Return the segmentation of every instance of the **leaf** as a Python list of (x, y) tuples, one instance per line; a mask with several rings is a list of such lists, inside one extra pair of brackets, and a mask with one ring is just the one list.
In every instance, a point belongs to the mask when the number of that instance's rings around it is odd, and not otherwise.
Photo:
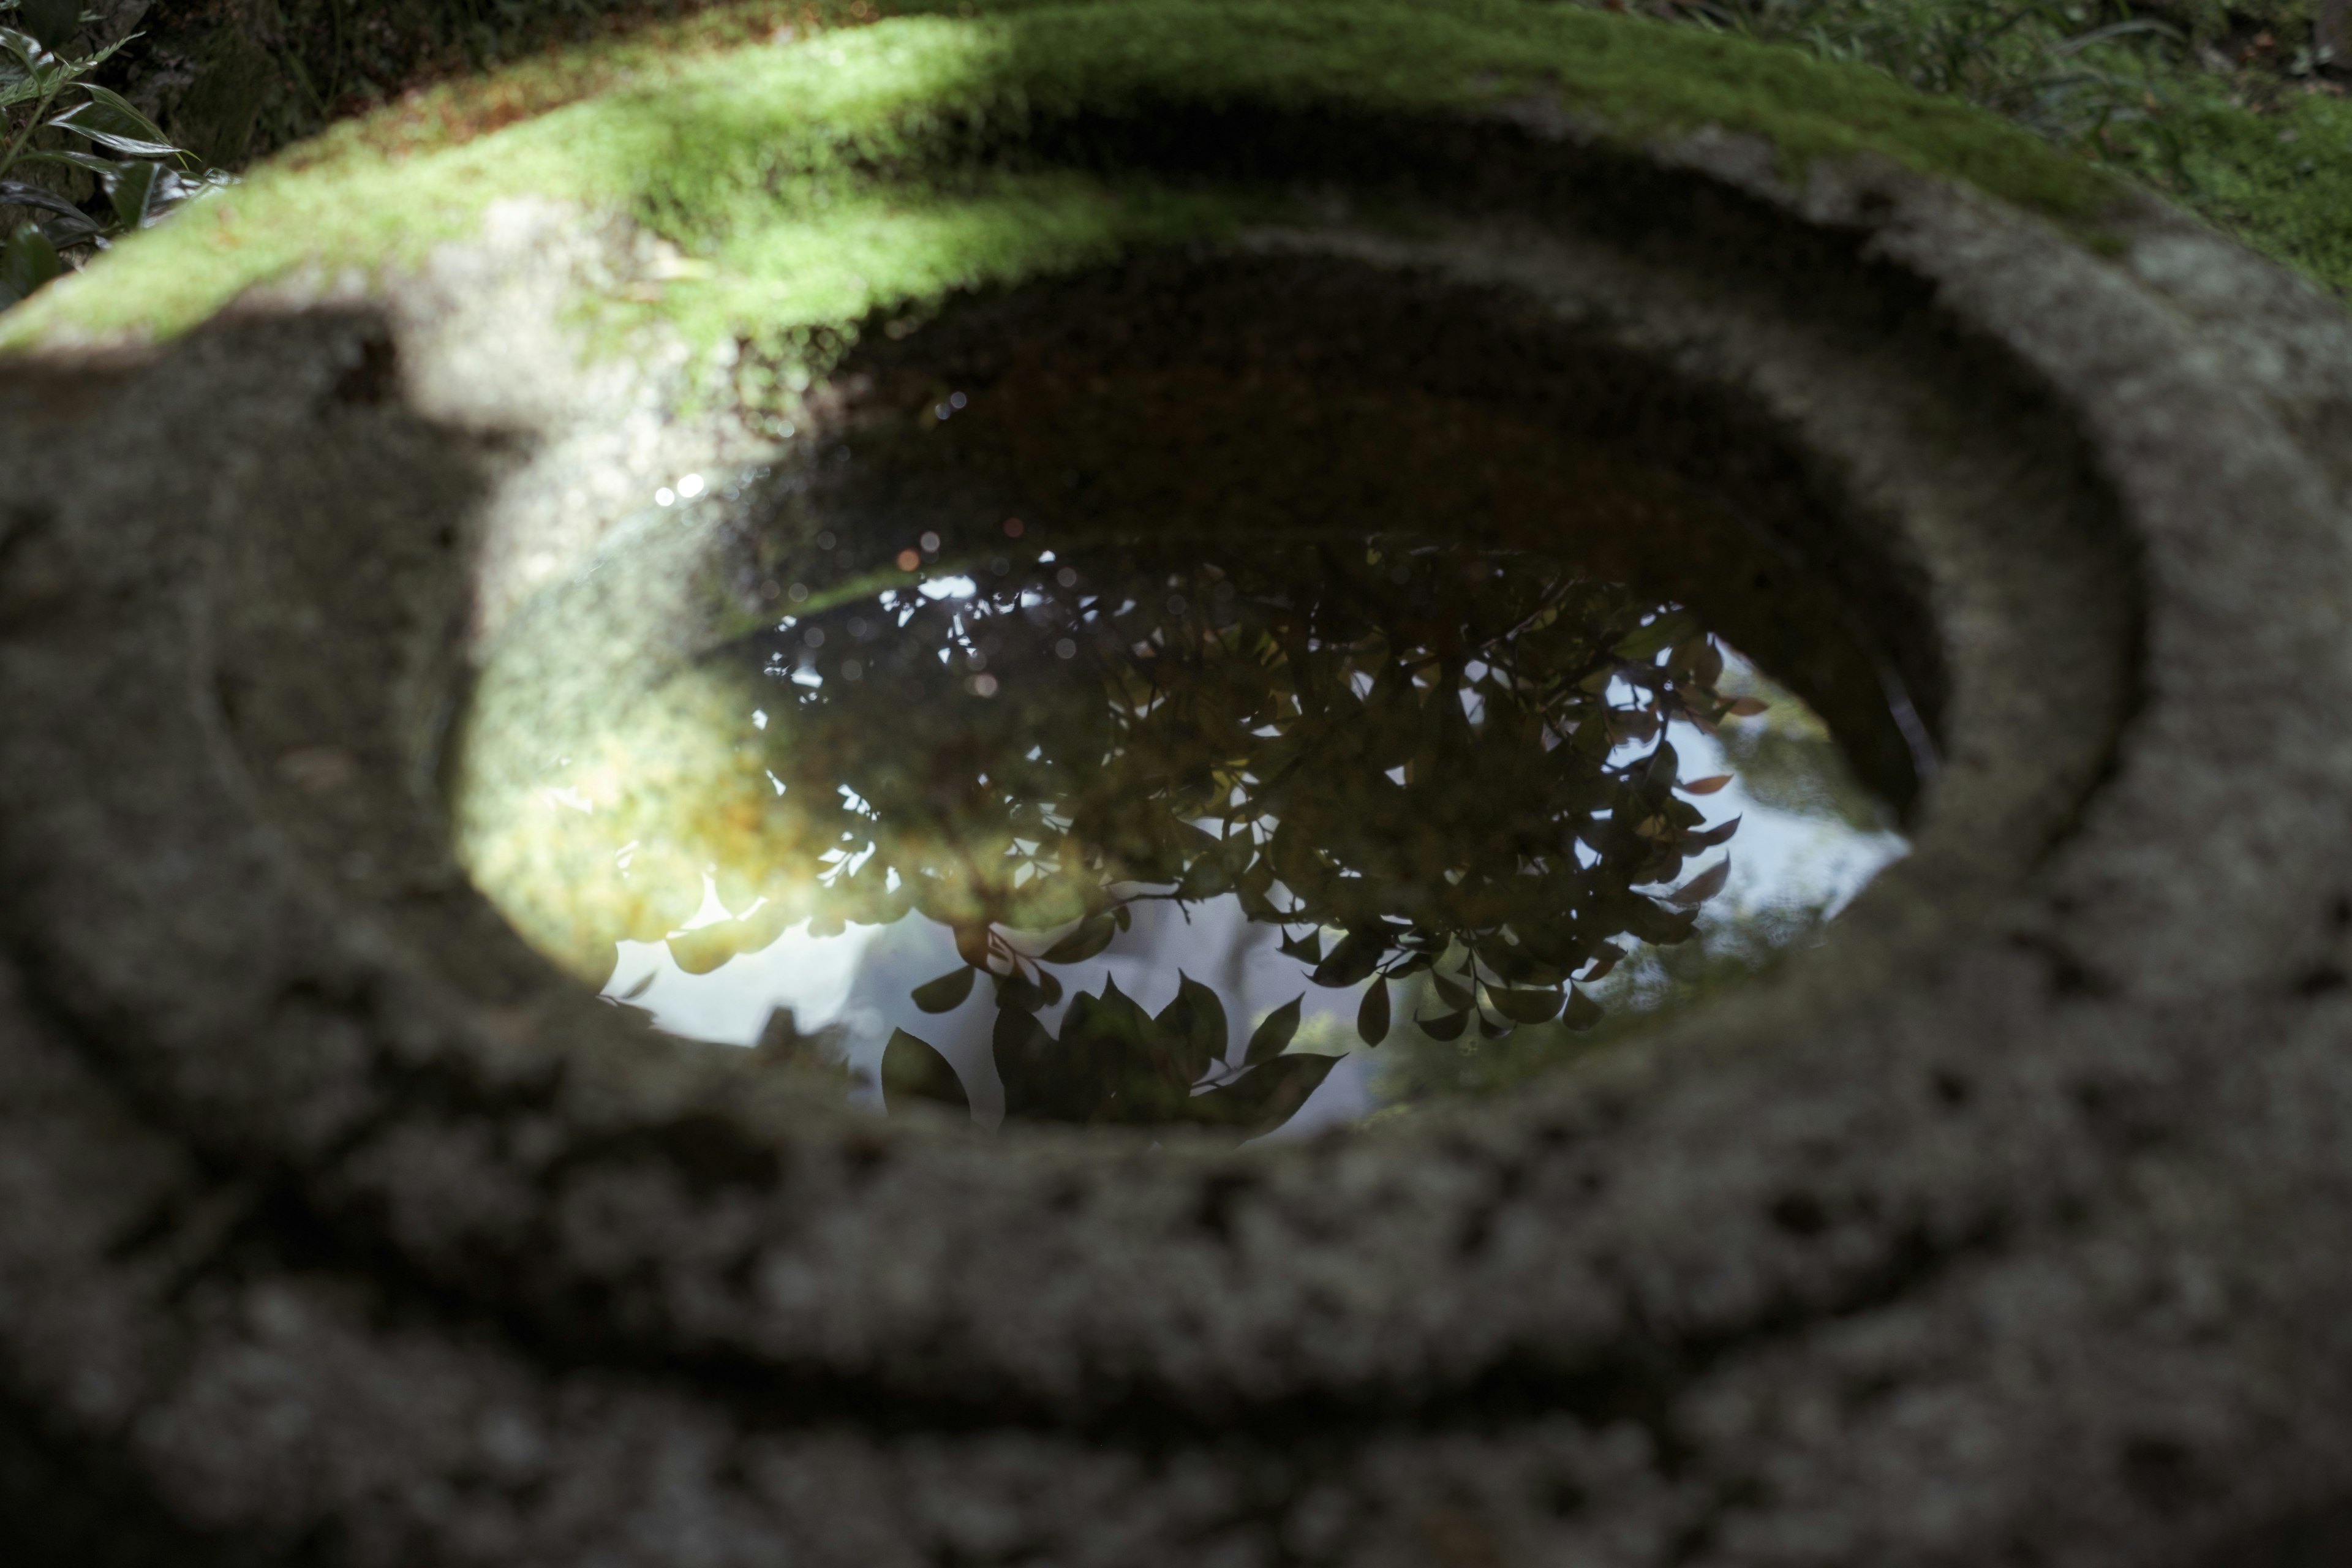
[(1603, 943), (1593, 960), (1593, 967), (1580, 977), (1586, 984), (1597, 981), (1611, 973), (1625, 955), (1622, 951), (1612, 944)]
[(125, 164), (111, 182), (108, 194), (115, 216), (123, 229), (135, 232), (147, 222), (164, 173), (160, 165), (147, 161)]
[(1389, 983), (1385, 977), (1375, 977), (1367, 990), (1358, 1015), (1357, 1030), (1360, 1038), (1369, 1046), (1377, 1047), (1388, 1037), (1391, 1024)]
[(910, 994), (914, 1004), (926, 1014), (943, 1014), (961, 1006), (971, 994), (979, 971), (968, 964), (951, 971), (917, 987)]
[(969, 1110), (969, 1098), (951, 1065), (933, 1046), (903, 1029), (896, 1030), (886, 1046), (880, 1077), (887, 1102), (905, 1097), (917, 1098)]
[(1734, 775), (1729, 773), (1714, 775), (1683, 784), (1677, 786), (1685, 794), (1696, 796), (1708, 795), (1718, 792), (1733, 781)]
[(1721, 891), (1729, 876), (1731, 858), (1727, 856), (1723, 860), (1688, 883), (1666, 896), (1666, 901), (1681, 908), (1695, 909)]
[(49, 127), (69, 130), (92, 141), (133, 156), (150, 158), (173, 157), (183, 154), (161, 129), (119, 95), (93, 83), (79, 83), (89, 100), (48, 121)]
[(123, 122), (100, 105), (87, 102), (48, 121), (48, 128), (69, 131), (98, 144), (130, 156), (142, 158), (171, 157), (181, 151), (167, 141), (149, 139), (113, 129)]
[(1476, 1016), (1478, 1034), (1489, 1041), (1503, 1039), (1512, 1032), (1512, 1026), (1507, 1022), (1498, 1022), (1491, 1020), (1482, 1013)]
[(110, 112), (117, 122), (135, 133), (168, 144), (169, 139), (164, 132), (127, 100), (108, 89), (94, 82), (82, 84), (83, 89), (93, 102)]
[(72, 150), (58, 149), (23, 153), (17, 159), (18, 163), (47, 163), (74, 166), (104, 175), (110, 175), (123, 166), (114, 162), (93, 154)]
[(47, 189), (23, 182), (0, 179), (0, 204), (29, 206), (87, 222), (87, 216), (74, 204)]
[(1043, 955), (1045, 962), (1064, 964), (1080, 963), (1093, 957), (1108, 946), (1119, 929), (1118, 923), (1110, 912), (1088, 917), (1071, 933)]
[(1741, 698), (1731, 703), (1726, 710), (1726, 717), (1752, 717), (1767, 711), (1769, 705), (1763, 700), (1752, 696)]
[(1554, 989), (1538, 990), (1497, 990), (1489, 987), (1488, 998), (1497, 1011), (1516, 1023), (1533, 1025), (1549, 1021), (1560, 1012), (1564, 998), (1562, 992)]
[(1320, 930), (1311, 930), (1304, 937), (1294, 940), (1285, 933), (1277, 943), (1281, 952), (1312, 965), (1319, 963), (1323, 958)]
[(1662, 788), (1671, 786), (1676, 779), (1679, 763), (1678, 756), (1672, 744), (1662, 742), (1651, 755), (1644, 771), (1644, 778), (1648, 784)]
[(1244, 1058), (1245, 1063), (1255, 1065), (1280, 1057), (1295, 1036), (1299, 1026), (1304, 997), (1299, 997), (1270, 1013), (1253, 1033), (1247, 1045)]
[[(49, 72), (32, 74), (20, 69), (10, 58), (0, 57), (0, 110), (40, 98), (47, 89)], [(20, 154), (19, 161), (33, 155)]]
[(47, 51), (41, 40), (27, 32), (0, 26), (0, 49), (15, 59), (26, 73), (37, 71)]
[(1589, 1030), (1602, 1018), (1602, 1008), (1580, 990), (1571, 987), (1560, 1021), (1570, 1030), (1580, 1032)]
[(1424, 1034), (1436, 1040), (1449, 1042), (1459, 1038), (1466, 1027), (1471, 1015), (1466, 1007), (1461, 1010), (1446, 1014), (1432, 1018), (1415, 1018), (1414, 1023)]
[(1313, 972), (1310, 977), (1314, 984), (1329, 988), (1349, 988), (1370, 975), (1380, 963), (1389, 946), (1387, 932), (1370, 928), (1352, 929)]
[(17, 14), (25, 32), (52, 50), (62, 48), (79, 26), (80, 17), (80, 0), (21, 0)]

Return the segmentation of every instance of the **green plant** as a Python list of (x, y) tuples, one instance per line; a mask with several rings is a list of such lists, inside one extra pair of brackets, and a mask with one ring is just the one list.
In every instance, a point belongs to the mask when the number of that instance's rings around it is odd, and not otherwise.
[[(118, 236), (153, 224), (170, 209), (215, 184), (215, 177), (196, 172), (195, 161), (122, 97), (88, 79), (129, 37), (84, 56), (62, 53), (81, 19), (74, 0), (0, 0), (0, 12), (14, 12), (22, 27), (0, 26), (0, 205), (31, 209), (41, 216), (16, 225), (0, 249), (0, 310), (16, 303), (58, 276), (82, 253), (104, 248)], [(9, 176), (26, 165), (48, 165), (92, 176), (102, 203), (96, 211), (46, 185)], [(60, 144), (69, 138), (82, 141), (89, 150)], [(37, 143), (40, 132), (56, 133)]]
[(1796, 43), (1824, 58), (1876, 67), (1919, 90), (1965, 98), (2061, 143), (2076, 143), (2113, 124), (2143, 121), (2158, 110), (2165, 95), (2166, 69), (2188, 40), (2180, 28), (2132, 5), (2067, 0), (1713, 0), (1686, 9), (1711, 25), (1773, 41)]

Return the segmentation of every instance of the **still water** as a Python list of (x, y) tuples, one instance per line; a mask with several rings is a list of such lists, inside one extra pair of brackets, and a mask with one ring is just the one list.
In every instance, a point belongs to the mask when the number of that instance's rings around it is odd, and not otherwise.
[(1684, 603), (1595, 570), (1592, 551), (1550, 552), (1503, 535), (1372, 527), (1281, 508), (1243, 530), (1174, 514), (1149, 528), (1076, 526), (971, 506), (830, 528), (805, 517), (764, 555), (770, 617), (606, 706), (460, 803), (461, 843), (472, 875), (529, 940), (612, 998), (680, 1036), (751, 1045), (782, 1011), (877, 1110), (923, 1100), (967, 1109), (976, 1121), (1193, 1125), (1237, 1137), (1289, 1136), (1517, 1082), (1806, 947), (1905, 843), (1893, 806), (1859, 783), (1831, 728)]

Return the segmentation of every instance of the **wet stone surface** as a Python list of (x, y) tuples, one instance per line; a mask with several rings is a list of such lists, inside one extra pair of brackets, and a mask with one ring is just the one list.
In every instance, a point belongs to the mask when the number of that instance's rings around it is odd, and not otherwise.
[[(1191, 1124), (1239, 1135), (1300, 1134), (1455, 1094), (1507, 1088), (1822, 942), (1829, 921), (1905, 844), (1897, 809), (1915, 780), (1885, 763), (1889, 711), (1860, 750), (1883, 763), (1874, 789), (1817, 713), (1721, 637), (1710, 599), (1767, 620), (1821, 603), (1747, 601), (1738, 531), (1661, 475), (1596, 450), (1559, 452), (1504, 503), (1457, 479), (1518, 458), (1508, 419), (1435, 397), (1163, 374), (1060, 386), (1031, 377), (876, 418), (813, 468), (730, 486), (755, 611), (716, 617), (709, 645), (652, 673), (625, 661), (562, 693), (500, 668), (559, 667), (593, 617), (527, 617), (488, 674), (456, 800), (471, 874), (531, 942), (583, 979), (677, 1034), (744, 1045), (797, 1036), (872, 1106), (930, 1100), (999, 1121)], [(1810, 649), (1816, 669), (1867, 658), (1831, 620)]]

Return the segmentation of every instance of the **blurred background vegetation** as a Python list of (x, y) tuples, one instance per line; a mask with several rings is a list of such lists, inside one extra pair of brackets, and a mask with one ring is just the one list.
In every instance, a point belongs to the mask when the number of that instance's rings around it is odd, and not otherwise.
[[(2352, 286), (2352, 0), (1549, 0), (1651, 16), (1666, 24), (1738, 33), (1875, 68), (1927, 92), (1962, 97), (2029, 128), (2054, 143), (2136, 176), (2340, 294)], [(76, 54), (121, 44), (91, 78), (134, 106), (204, 165), (232, 170), (325, 131), (391, 144), (427, 144), (481, 132), (562, 104), (628, 74), (641, 80), (684, 58), (752, 39), (861, 24), (904, 11), (955, 9), (951, 0), (84, 0)], [(96, 182), (58, 165), (42, 178), (61, 195), (102, 214), (106, 198)], [(0, 234), (37, 214), (0, 209)], [(0, 26), (18, 5), (45, 0), (0, 0)]]

